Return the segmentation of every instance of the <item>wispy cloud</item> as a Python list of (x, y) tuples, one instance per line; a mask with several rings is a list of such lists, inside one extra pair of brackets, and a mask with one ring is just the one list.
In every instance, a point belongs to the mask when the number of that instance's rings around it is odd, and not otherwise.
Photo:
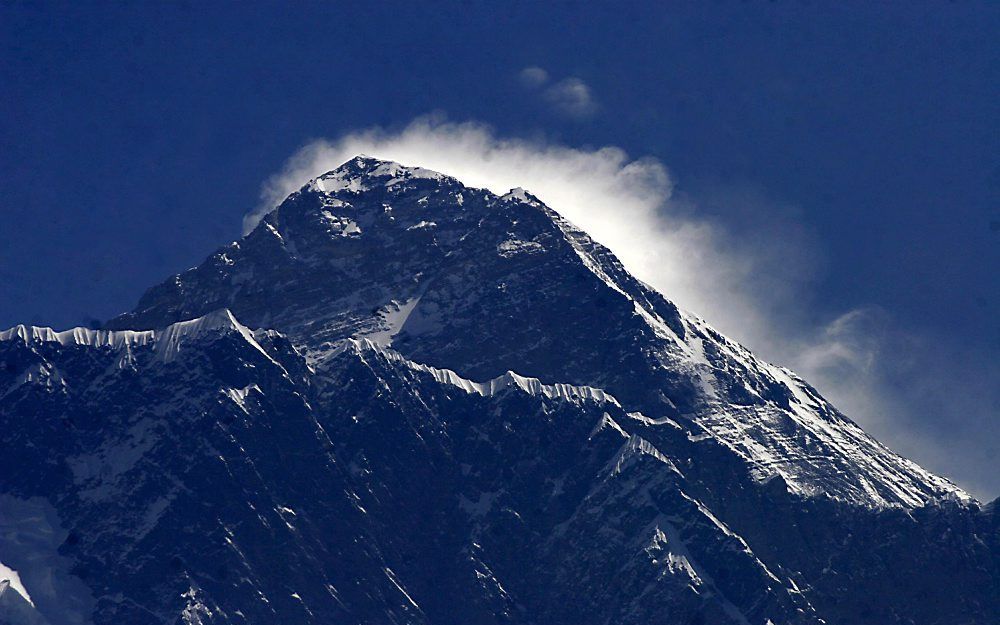
[[(794, 208), (770, 201), (760, 192), (720, 185), (696, 198), (677, 192), (665, 164), (653, 158), (632, 159), (620, 148), (581, 149), (546, 142), (498, 137), (487, 125), (421, 117), (397, 133), (375, 128), (349, 133), (336, 139), (315, 141), (301, 149), (263, 188), (261, 205), (244, 219), (245, 230), (251, 229), (262, 215), (308, 181), (360, 153), (426, 167), (453, 175), (467, 184), (503, 193), (516, 186), (524, 187), (614, 251), (633, 274), (768, 359), (795, 369), (851, 416), (892, 447), (961, 482), (982, 497), (1000, 486), (990, 475), (990, 454), (977, 452), (974, 427), (962, 436), (946, 424), (968, 420), (987, 424), (996, 405), (996, 390), (979, 405), (972, 398), (984, 394), (959, 358), (948, 359), (895, 327), (886, 313), (876, 308), (841, 309), (817, 296), (812, 287), (821, 261), (817, 239), (802, 229)], [(728, 210), (726, 223), (712, 217), (722, 205), (742, 207), (743, 213)], [(918, 418), (930, 406), (941, 413), (937, 420)], [(948, 445), (966, 450), (956, 458)]]
[(568, 77), (550, 84), (550, 74), (544, 69), (537, 66), (530, 66), (521, 70), (518, 75), (519, 80), (526, 89), (539, 92), (542, 98), (554, 111), (570, 118), (581, 119), (591, 116), (597, 111), (598, 106), (591, 89), (583, 80), (577, 77)]
[(571, 77), (558, 82), (544, 91), (544, 97), (555, 109), (571, 117), (578, 118), (588, 117), (596, 111), (597, 105), (591, 93), (590, 87), (579, 78)]
[(529, 88), (539, 88), (548, 82), (549, 78), (548, 72), (544, 69), (536, 66), (530, 66), (521, 70), (518, 75), (522, 85)]
[(864, 376), (871, 375), (877, 359), (882, 342), (880, 338), (884, 330), (878, 327), (886, 322), (886, 313), (879, 308), (857, 308), (849, 311), (837, 317), (821, 329), (814, 342), (803, 346), (798, 359), (802, 367), (826, 377), (857, 383), (850, 377), (860, 375)]

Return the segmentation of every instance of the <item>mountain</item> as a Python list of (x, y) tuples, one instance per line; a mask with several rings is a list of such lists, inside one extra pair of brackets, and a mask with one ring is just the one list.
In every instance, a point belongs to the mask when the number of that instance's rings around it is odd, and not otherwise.
[(146, 292), (136, 307), (99, 330), (16, 327), (0, 334), (0, 562), (18, 571), (39, 613), (55, 625), (62, 623), (495, 623), (986, 624), (1000, 622), (1000, 533), (995, 504), (985, 505), (874, 440), (793, 372), (761, 360), (629, 274), (613, 254), (521, 188), (499, 196), (429, 170), (359, 156), (294, 192), (242, 239)]

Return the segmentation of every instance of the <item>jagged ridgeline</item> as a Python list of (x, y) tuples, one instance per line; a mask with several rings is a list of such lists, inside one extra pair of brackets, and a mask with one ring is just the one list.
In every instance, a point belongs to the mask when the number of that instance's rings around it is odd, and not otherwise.
[(19, 573), (23, 592), (0, 588), (0, 619), (15, 623), (592, 624), (992, 624), (1000, 622), (1000, 534), (996, 511), (875, 441), (791, 371), (765, 362), (631, 276), (613, 254), (522, 189), (500, 196), (428, 170), (359, 156), (294, 192), (241, 240), (223, 247), (200, 264), (147, 291), (136, 308), (96, 330), (16, 327), (0, 335), (0, 562)]

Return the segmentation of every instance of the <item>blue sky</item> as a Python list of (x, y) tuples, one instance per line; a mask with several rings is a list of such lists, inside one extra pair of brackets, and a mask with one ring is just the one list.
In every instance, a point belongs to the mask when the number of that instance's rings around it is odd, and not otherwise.
[[(259, 204), (262, 187), (303, 144), (371, 127), (398, 134), (420, 116), (485, 125), (492, 140), (513, 138), (585, 151), (615, 145), (633, 158), (650, 157), (669, 169), (674, 213), (724, 233), (710, 240), (731, 263), (750, 258), (761, 270), (748, 277), (742, 295), (760, 309), (770, 292), (783, 293), (760, 313), (798, 346), (787, 349), (728, 318), (723, 328), (775, 360), (807, 370), (858, 421), (895, 448), (989, 499), (1000, 494), (994, 459), (1000, 451), (1000, 325), (998, 319), (1000, 246), (1000, 88), (1000, 6), (983, 3), (846, 3), (834, 8), (816, 2), (720, 3), (457, 3), (453, 4), (155, 3), (3, 3), (0, 13), (0, 327), (23, 322), (64, 327), (102, 320), (131, 307), (146, 287), (199, 261), (218, 245), (239, 236), (243, 215)], [(803, 343), (831, 341), (852, 357), (833, 361)], [(712, 321), (725, 311), (695, 310)]]

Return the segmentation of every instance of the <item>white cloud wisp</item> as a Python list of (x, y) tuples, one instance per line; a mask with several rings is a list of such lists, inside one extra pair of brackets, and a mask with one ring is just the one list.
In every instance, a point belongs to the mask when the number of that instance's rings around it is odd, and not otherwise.
[(591, 116), (598, 110), (598, 105), (589, 85), (580, 78), (573, 76), (562, 79), (552, 84), (548, 84), (550, 80), (550, 74), (543, 68), (536, 66), (529, 66), (521, 70), (517, 75), (522, 87), (530, 91), (538, 91), (542, 99), (556, 112), (571, 119), (582, 120)]

